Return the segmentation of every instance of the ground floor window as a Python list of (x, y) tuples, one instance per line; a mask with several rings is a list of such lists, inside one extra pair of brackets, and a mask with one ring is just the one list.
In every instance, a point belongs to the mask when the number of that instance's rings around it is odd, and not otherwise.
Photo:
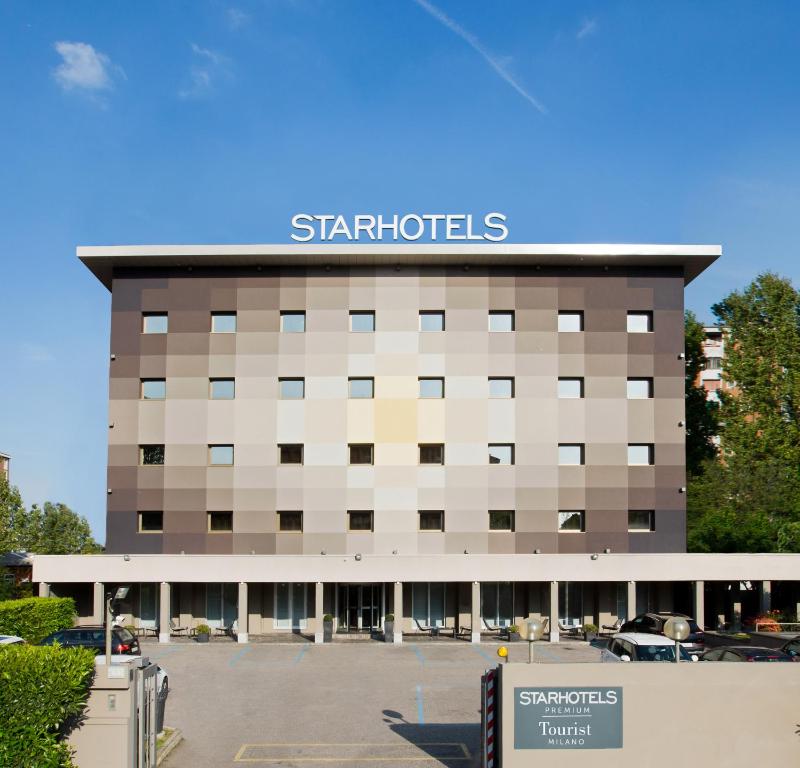
[(277, 583), (275, 587), (275, 628), (280, 629), (290, 629), (297, 630), (306, 628), (307, 624), (307, 587), (306, 583)]
[(567, 626), (581, 625), (583, 618), (583, 585), (578, 582), (559, 582), (559, 622)]
[(140, 583), (139, 588), (139, 623), (141, 627), (156, 628), (158, 620), (158, 586), (154, 583)]
[(412, 589), (412, 618), (418, 621), (425, 626), (445, 626), (445, 615), (446, 587), (445, 583), (414, 583)]
[(627, 603), (627, 584), (623, 583), (616, 583), (616, 618), (626, 620), (633, 617), (629, 615)]
[(510, 626), (513, 622), (513, 582), (488, 582), (481, 584), (481, 615), (485, 622), (491, 626)]
[(234, 583), (212, 583), (206, 585), (206, 616), (207, 624), (213, 628), (230, 628), (237, 619), (238, 605), (238, 585)]

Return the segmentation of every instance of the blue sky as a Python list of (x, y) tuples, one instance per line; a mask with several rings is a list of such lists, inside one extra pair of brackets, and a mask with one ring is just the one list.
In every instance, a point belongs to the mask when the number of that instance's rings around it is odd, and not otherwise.
[(204, 242), (289, 242), (291, 215), (297, 212), (374, 213), (502, 211), (508, 215), (511, 242), (721, 242), (725, 257), (687, 290), (687, 305), (706, 319), (709, 305), (767, 268), (797, 279), (795, 232), (800, 215), (800, 48), (800, 4), (792, 2), (613, 2), (402, 0), (298, 0), (74, 3), (6, 0), (0, 4), (0, 244), (2, 255), (0, 278), (0, 450), (13, 454), (12, 477), (28, 501), (61, 500), (88, 517), (100, 540), (104, 534), (109, 294), (74, 257), (77, 244)]

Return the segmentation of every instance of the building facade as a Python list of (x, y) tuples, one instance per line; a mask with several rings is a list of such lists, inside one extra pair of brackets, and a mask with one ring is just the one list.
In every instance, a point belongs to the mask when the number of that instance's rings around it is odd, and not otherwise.
[[(683, 286), (719, 255), (719, 248), (702, 246), (308, 246), (89, 247), (78, 251), (83, 261), (112, 292), (109, 427), (107, 552), (129, 560), (146, 558), (154, 580), (135, 585), (128, 610), (132, 622), (164, 628), (202, 622), (237, 628), (238, 634), (319, 629), (321, 612), (333, 614), (338, 632), (378, 632), (390, 613), (406, 633), (437, 625), (476, 635), (539, 613), (562, 625), (612, 621), (642, 608), (698, 602), (690, 588), (677, 597), (668, 582), (651, 582), (631, 591), (630, 582), (536, 581), (515, 569), (535, 556), (608, 556), (685, 552)], [(349, 577), (340, 573), (340, 559), (372, 565)], [(233, 577), (249, 554), (247, 582)], [(184, 572), (178, 581), (166, 580), (173, 563)], [(84, 599), (94, 612), (97, 588)], [(196, 563), (214, 564), (207, 578)]]

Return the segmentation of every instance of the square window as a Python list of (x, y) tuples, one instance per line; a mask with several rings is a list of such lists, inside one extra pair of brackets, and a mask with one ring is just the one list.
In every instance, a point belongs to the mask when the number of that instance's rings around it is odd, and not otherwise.
[(142, 326), (142, 333), (147, 334), (164, 334), (168, 332), (168, 313), (143, 313)]
[(278, 530), (282, 532), (302, 532), (302, 511), (278, 511)]
[(444, 444), (419, 444), (419, 464), (425, 464), (444, 465)]
[(584, 316), (582, 311), (558, 311), (558, 332), (582, 332), (584, 328)]
[(489, 531), (501, 531), (514, 532), (514, 519), (515, 515), (513, 510), (489, 510)]
[(163, 444), (159, 445), (150, 444), (152, 445), (140, 445), (140, 463), (143, 465), (164, 465), (165, 447)]
[(559, 465), (584, 465), (584, 444), (559, 444), (558, 448), (559, 452)]
[(279, 389), (280, 399), (289, 400), (304, 399), (304, 378), (279, 378)]
[(160, 400), (166, 398), (166, 379), (141, 379), (141, 398), (147, 400)]
[(426, 510), (422, 511), (419, 511), (419, 531), (431, 531), (440, 532), (444, 530), (444, 511), (435, 511)]
[(627, 399), (649, 399), (653, 397), (653, 378), (627, 378)]
[(210, 388), (209, 393), (210, 399), (221, 400), (235, 399), (235, 380), (231, 378), (212, 378), (210, 381)]
[(352, 465), (373, 465), (373, 444), (349, 444), (349, 463)]
[(558, 399), (580, 399), (584, 397), (584, 379), (577, 377), (563, 377), (558, 379)]
[(419, 397), (425, 399), (439, 399), (444, 397), (444, 378), (419, 378)]
[(237, 317), (235, 312), (211, 312), (211, 333), (235, 333)]
[(283, 465), (302, 465), (304, 461), (304, 457), (303, 444), (279, 444), (279, 463)]
[(304, 311), (282, 311), (280, 314), (280, 330), (284, 333), (305, 333), (306, 316)]
[(372, 399), (374, 396), (374, 378), (349, 378), (349, 397), (352, 399)]
[(650, 311), (630, 311), (627, 315), (627, 331), (630, 333), (645, 333), (652, 332), (653, 328), (653, 313)]
[(654, 462), (654, 448), (653, 444), (628, 444), (628, 465), (652, 465)]
[(513, 444), (489, 444), (488, 449), (489, 464), (506, 465), (514, 465), (514, 448)]
[(213, 512), (208, 512), (208, 532), (230, 532), (233, 530), (232, 519), (232, 511), (222, 512), (215, 511)]
[(629, 510), (628, 515), (628, 532), (651, 532), (655, 530), (654, 510)]
[(366, 333), (375, 331), (375, 311), (350, 311), (350, 332), (361, 332)]
[(489, 385), (489, 397), (493, 399), (505, 399), (514, 398), (514, 377), (489, 377), (488, 381)]
[(515, 325), (515, 315), (514, 311), (506, 310), (489, 311), (488, 320), (488, 330), (491, 332), (510, 332), (514, 331)]
[(163, 512), (159, 511), (146, 511), (138, 513), (139, 524), (138, 529), (140, 533), (163, 532)]
[(444, 311), (420, 311), (419, 316), (419, 330), (422, 332), (437, 332), (445, 330), (445, 315)]
[(581, 532), (585, 531), (585, 511), (559, 511), (558, 516), (558, 528), (559, 532)]
[(353, 531), (373, 531), (373, 511), (348, 511), (348, 530)]
[(234, 461), (234, 449), (233, 445), (209, 445), (209, 464), (214, 466), (219, 465), (233, 465)]

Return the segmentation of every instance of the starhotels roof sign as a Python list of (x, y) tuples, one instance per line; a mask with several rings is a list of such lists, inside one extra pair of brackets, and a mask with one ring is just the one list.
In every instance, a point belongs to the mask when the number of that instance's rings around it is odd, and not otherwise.
[(291, 220), (293, 231), (290, 238), (299, 242), (317, 240), (321, 242), (338, 241), (416, 241), (424, 238), (433, 242), (446, 241), (480, 241), (501, 242), (507, 238), (506, 214), (491, 211), (476, 222), (472, 214), (397, 214), (387, 215), (357, 214), (350, 216), (331, 214), (313, 214), (299, 213), (294, 215)]

